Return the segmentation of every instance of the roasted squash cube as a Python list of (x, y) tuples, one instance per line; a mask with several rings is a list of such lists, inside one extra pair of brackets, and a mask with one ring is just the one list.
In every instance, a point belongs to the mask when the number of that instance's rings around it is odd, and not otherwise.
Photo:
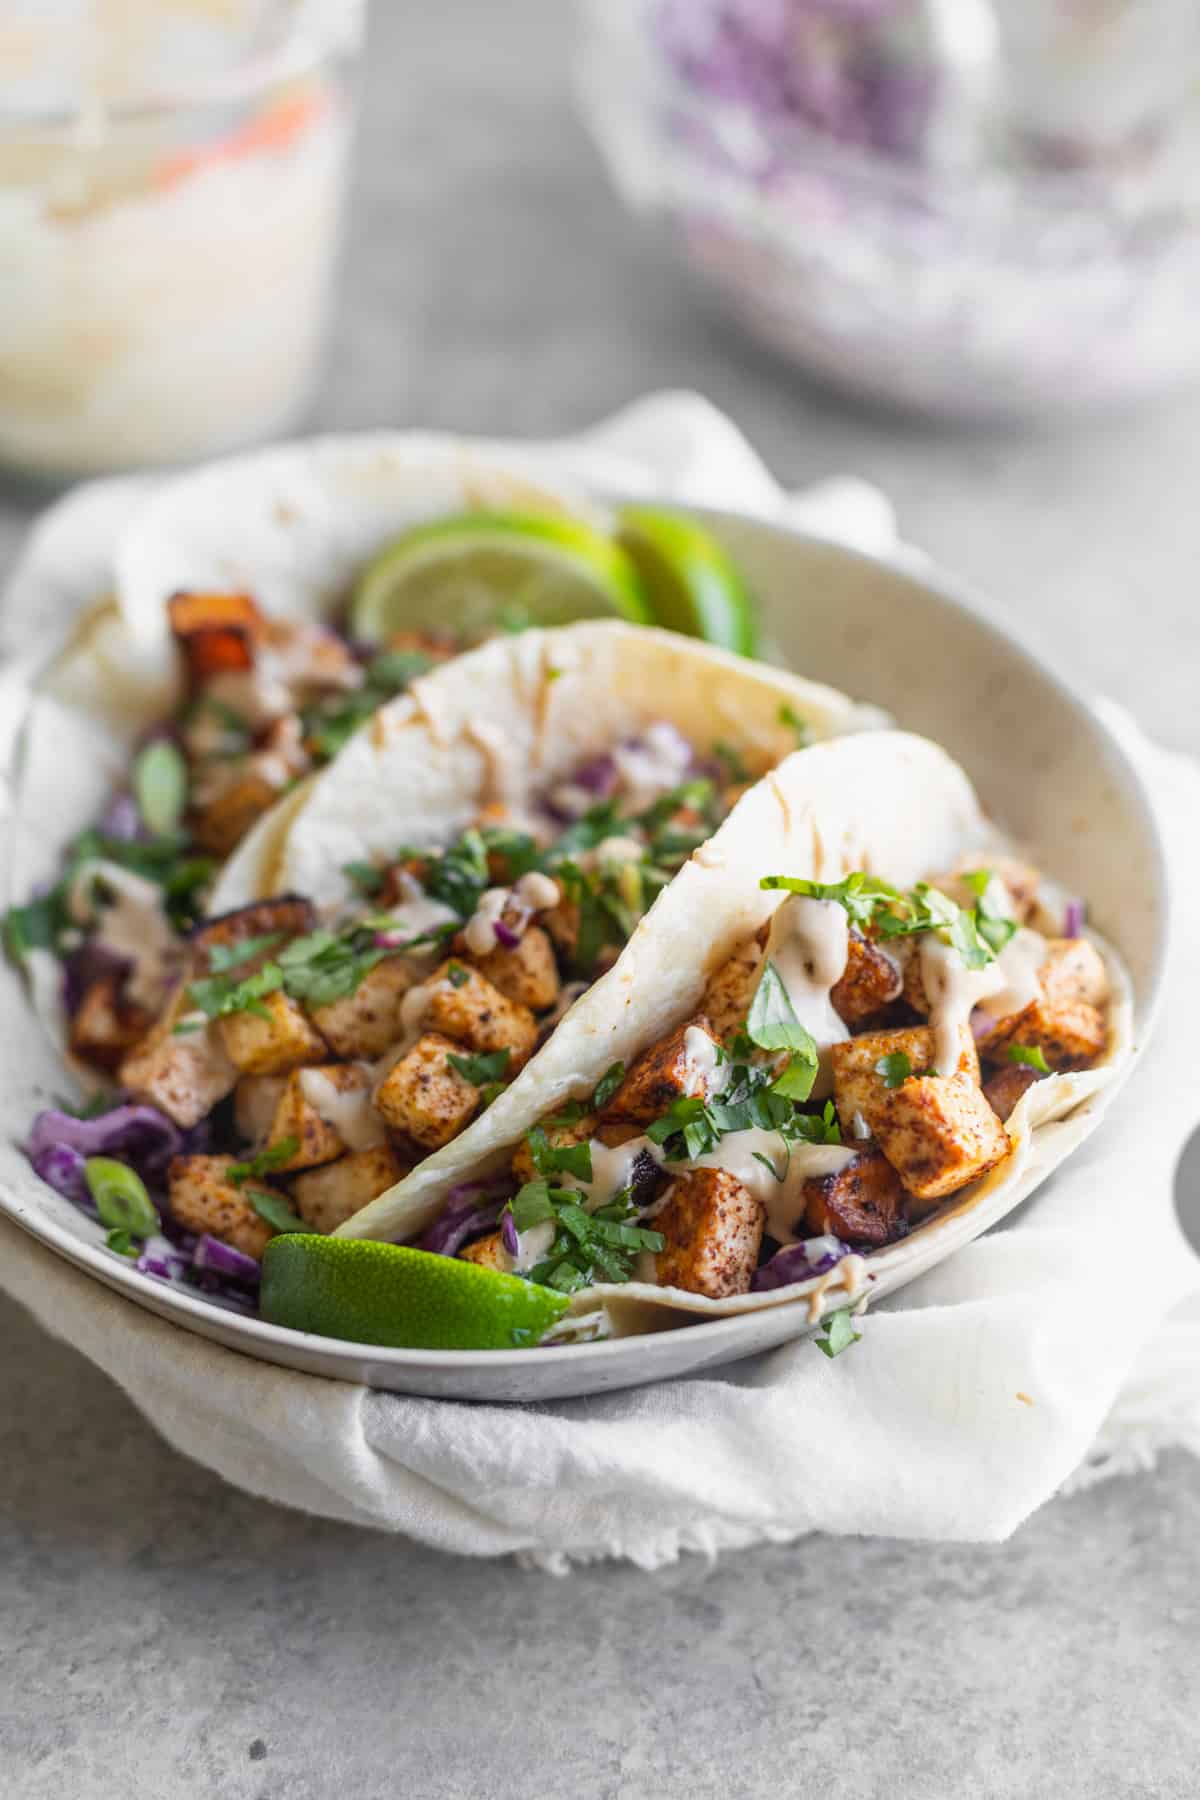
[(651, 1221), (652, 1228), (662, 1234), (666, 1243), (655, 1259), (655, 1279), (659, 1285), (679, 1288), (715, 1299), (748, 1292), (757, 1262), (764, 1230), (765, 1207), (742, 1183), (724, 1169), (691, 1169), (674, 1178), (663, 1205)]
[(561, 985), (553, 945), (546, 931), (539, 926), (529, 926), (514, 948), (499, 947), (474, 961), (479, 972), (507, 998), (537, 1013), (552, 1008), (558, 999)]
[(674, 1101), (682, 1097), (706, 1095), (712, 1091), (717, 1066), (717, 1041), (709, 1019), (702, 1014), (648, 1049), (636, 1060), (606, 1110), (614, 1117), (649, 1123), (667, 1113)]
[(849, 934), (847, 964), (844, 973), (832, 989), (830, 997), (834, 1009), (850, 1030), (862, 1025), (899, 997), (903, 989), (903, 978), (899, 962), (853, 927)]
[(277, 989), (263, 997), (260, 1003), (267, 1017), (257, 1012), (243, 1011), (226, 1015), (218, 1021), (217, 1028), (228, 1056), (238, 1070), (252, 1074), (276, 1074), (289, 1072), (294, 1068), (328, 1061), (329, 1051), (323, 1039), (297, 1002)]
[(386, 1143), (374, 1147), (348, 1153), (335, 1161), (297, 1176), (292, 1184), (292, 1196), (296, 1209), (306, 1224), (316, 1231), (330, 1233), (407, 1174), (409, 1169)]
[(175, 1223), (196, 1234), (208, 1234), (259, 1260), (274, 1230), (256, 1212), (245, 1189), (266, 1194), (287, 1206), (287, 1197), (261, 1179), (249, 1180), (244, 1188), (235, 1185), (227, 1175), (236, 1159), (223, 1155), (195, 1155), (174, 1157), (168, 1168), (168, 1204)]
[(417, 979), (412, 962), (400, 955), (387, 957), (368, 971), (352, 994), (312, 1010), (312, 1020), (336, 1054), (344, 1058), (374, 1059), (380, 1057), (404, 1035), (400, 1015), (401, 1001)]
[(422, 1025), (452, 1038), (478, 1052), (493, 1052), (505, 1047), (510, 1050), (509, 1073), (513, 1073), (528, 1060), (537, 1042), (538, 1027), (530, 1009), (508, 999), (476, 969), (460, 959), (450, 959), (439, 967), (426, 985), (427, 996)]
[(1100, 954), (1087, 939), (1051, 939), (1039, 973), (1042, 995), (1020, 1011), (998, 1020), (980, 1040), (980, 1053), (989, 1060), (1000, 1060), (1011, 1044), (1040, 1048), (1048, 1065), (1056, 1071), (1087, 1066), (1103, 1054), (1107, 1043), (1107, 1021), (1104, 1008), (1109, 992), (1108, 976)]
[(470, 1121), (479, 1107), (480, 1091), (448, 1062), (450, 1054), (461, 1054), (461, 1046), (439, 1034), (427, 1033), (394, 1065), (375, 1090), (375, 1104), (388, 1125), (428, 1149), (438, 1149), (458, 1135)]
[(179, 592), (168, 601), (168, 618), (172, 632), (183, 651), (190, 685), (195, 688), (224, 673), (249, 671), (253, 666), (255, 647), (263, 634), (265, 619), (252, 598), (246, 594), (225, 593)]
[(904, 1210), (906, 1194), (897, 1172), (879, 1150), (865, 1149), (855, 1160), (837, 1173), (805, 1180), (802, 1191), (806, 1231), (815, 1236), (833, 1234), (849, 1244), (879, 1247), (902, 1235), (905, 1228)]

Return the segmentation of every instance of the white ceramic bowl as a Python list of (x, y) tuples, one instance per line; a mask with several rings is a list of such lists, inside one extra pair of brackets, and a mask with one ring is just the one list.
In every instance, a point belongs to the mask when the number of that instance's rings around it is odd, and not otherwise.
[[(767, 630), (785, 662), (890, 711), (900, 725), (932, 736), (965, 765), (990, 812), (1068, 889), (1087, 896), (1091, 920), (1123, 955), (1135, 985), (1137, 1043), (1143, 1043), (1156, 1003), (1164, 959), (1168, 911), (1164, 861), (1149, 798), (1125, 753), (1081, 696), (982, 608), (936, 578), (881, 564), (788, 528), (724, 514), (705, 513), (760, 597)], [(371, 1348), (296, 1333), (230, 1313), (138, 1274), (103, 1248), (100, 1231), (33, 1175), (18, 1146), (34, 1112), (65, 1086), (57, 1057), (40, 1033), (18, 980), (8, 971), (0, 989), (0, 1061), (6, 1142), (0, 1143), (0, 1208), (37, 1239), (137, 1305), (233, 1349), (299, 1370), (407, 1393), (494, 1401), (546, 1401), (687, 1374), (770, 1348), (811, 1330), (805, 1300), (659, 1334), (549, 1350), (510, 1352), (426, 1352)], [(1114, 1082), (1043, 1136), (1025, 1180), (989, 1201), (946, 1213), (872, 1260), (875, 1297), (892, 1291), (971, 1240), (1019, 1204), (1095, 1126), (1118, 1090)], [(73, 825), (64, 815), (47, 822), (46, 837), (62, 843)]]

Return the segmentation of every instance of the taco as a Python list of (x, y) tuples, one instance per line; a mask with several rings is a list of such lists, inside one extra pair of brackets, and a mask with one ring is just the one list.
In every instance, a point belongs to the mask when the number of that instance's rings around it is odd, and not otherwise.
[[(1010, 851), (983, 818), (963, 771), (928, 741), (890, 732), (816, 746), (793, 756), (749, 791), (659, 898), (612, 969), (591, 987), (505, 1107), (496, 1106), (477, 1135), (476, 1193), (463, 1196), (463, 1169), (453, 1154), (437, 1156), (338, 1228), (340, 1237), (422, 1241), (490, 1270), (572, 1295), (573, 1306), (610, 1333), (641, 1331), (807, 1297), (815, 1319), (833, 1296), (856, 1303), (889, 1249), (948, 1209), (1001, 1204), (1029, 1168), (1039, 1135), (1115, 1075), (1130, 1049), (1129, 985), (1112, 950), (1083, 929), (1082, 908)], [(479, 1194), (501, 1206), (489, 1229)]]

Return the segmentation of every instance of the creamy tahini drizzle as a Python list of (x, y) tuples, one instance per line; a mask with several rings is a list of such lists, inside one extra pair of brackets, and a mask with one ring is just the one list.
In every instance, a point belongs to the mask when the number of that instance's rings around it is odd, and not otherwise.
[(935, 1041), (933, 1073), (946, 1076), (956, 1073), (961, 1059), (964, 1029), (968, 1027), (971, 1012), (977, 1004), (998, 1019), (1019, 1012), (1039, 997), (1041, 990), (1039, 972), (1047, 953), (1047, 941), (1037, 932), (1024, 928), (1018, 930), (991, 963), (979, 970), (968, 969), (958, 951), (933, 932), (923, 935), (919, 944), (920, 972), (930, 1009), (929, 1022)]
[(484, 956), (496, 949), (500, 940), (496, 928), (511, 900), (515, 899), (518, 908), (534, 913), (553, 909), (559, 903), (560, 893), (558, 885), (552, 878), (538, 871), (531, 871), (524, 875), (511, 887), (495, 887), (485, 890), (463, 932), (467, 948), (473, 955)]
[[(73, 881), (68, 899), (68, 910), (72, 919), (84, 927), (97, 920), (94, 942), (130, 964), (125, 992), (133, 1003), (154, 1014), (160, 1011), (179, 964), (181, 945), (164, 912), (162, 888), (117, 864), (102, 860), (84, 862)], [(98, 880), (113, 899), (107, 903), (94, 898), (94, 885)]]
[(795, 895), (780, 906), (772, 918), (766, 952), (786, 990), (797, 1020), (810, 1033), (821, 1056), (821, 1067), (812, 1093), (818, 1097), (831, 1091), (831, 1077), (827, 1052), (831, 1045), (845, 1040), (849, 1032), (831, 1003), (831, 990), (845, 972), (849, 950), (849, 923), (847, 913), (838, 902)]
[(365, 1077), (361, 1085), (342, 1088), (320, 1070), (309, 1068), (300, 1071), (299, 1080), (304, 1097), (326, 1124), (330, 1125), (350, 1151), (357, 1151), (374, 1147), (385, 1141), (382, 1119), (371, 1103), (371, 1087)]

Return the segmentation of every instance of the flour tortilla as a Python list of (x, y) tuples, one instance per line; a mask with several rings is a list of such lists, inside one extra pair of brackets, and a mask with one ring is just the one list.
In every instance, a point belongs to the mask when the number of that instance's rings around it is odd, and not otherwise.
[(586, 1097), (615, 1060), (631, 1064), (638, 1053), (692, 1015), (712, 974), (759, 928), (786, 896), (759, 888), (762, 875), (784, 872), (829, 883), (858, 868), (907, 886), (983, 840), (987, 829), (968, 777), (945, 752), (925, 739), (898, 732), (879, 732), (830, 741), (793, 754), (745, 794), (713, 837), (693, 855), (640, 922), (613, 968), (584, 993), (517, 1079), (467, 1131), (338, 1228), (340, 1235), (392, 1239), (416, 1237), (438, 1216), (452, 1188), (466, 1180), (501, 1173), (527, 1129), (570, 1099)]

